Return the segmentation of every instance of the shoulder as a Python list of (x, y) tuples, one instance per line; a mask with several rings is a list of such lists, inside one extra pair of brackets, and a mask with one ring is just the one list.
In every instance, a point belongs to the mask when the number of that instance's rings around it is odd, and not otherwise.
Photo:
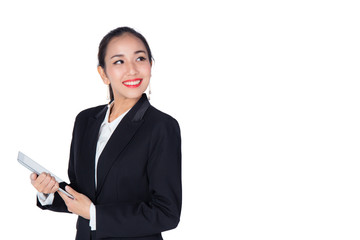
[(174, 149), (174, 148), (178, 149), (181, 145), (181, 133), (179, 124), (177, 120), (173, 117), (168, 114), (161, 111), (152, 106), (150, 106), (144, 117), (144, 124), (143, 124), (145, 136), (150, 139), (149, 144), (149, 148), (152, 151), (161, 151), (161, 149), (165, 149), (171, 152), (173, 151), (169, 149)]
[(151, 105), (150, 104), (146, 118), (152, 121), (162, 123), (166, 123), (171, 124), (169, 123), (176, 124), (174, 123), (178, 124), (177, 120), (175, 118), (164, 112), (159, 110), (153, 106)]
[(82, 122), (86, 120), (91, 117), (96, 117), (97, 115), (98, 114), (105, 109), (106, 109), (107, 104), (102, 104), (104, 105), (101, 105), (89, 108), (86, 109), (81, 111), (76, 117), (76, 122)]
[(180, 133), (180, 127), (178, 121), (173, 117), (168, 114), (161, 111), (154, 107), (154, 106), (150, 105), (145, 117), (145, 121), (150, 124), (151, 124), (151, 128), (156, 131), (165, 131), (163, 130)]
[(77, 116), (78, 117), (88, 117), (95, 116), (104, 109), (107, 105), (108, 104), (105, 104), (101, 105), (89, 108), (86, 109), (81, 111)]

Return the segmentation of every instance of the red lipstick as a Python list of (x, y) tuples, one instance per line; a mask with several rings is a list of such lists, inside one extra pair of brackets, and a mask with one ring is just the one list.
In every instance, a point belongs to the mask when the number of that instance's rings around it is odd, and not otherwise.
[(123, 85), (129, 88), (136, 88), (140, 86), (142, 82), (143, 79), (141, 78), (135, 78), (137, 79), (133, 79), (127, 80), (122, 82)]

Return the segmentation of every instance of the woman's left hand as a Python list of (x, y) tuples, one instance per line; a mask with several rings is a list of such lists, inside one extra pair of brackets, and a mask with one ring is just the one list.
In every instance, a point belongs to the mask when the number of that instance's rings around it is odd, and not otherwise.
[(60, 191), (58, 191), (59, 194), (62, 198), (67, 206), (68, 210), (69, 211), (89, 220), (90, 218), (90, 207), (92, 202), (91, 201), (88, 197), (76, 191), (69, 186), (65, 186), (65, 190), (73, 196), (74, 196), (74, 199), (69, 198), (69, 197)]

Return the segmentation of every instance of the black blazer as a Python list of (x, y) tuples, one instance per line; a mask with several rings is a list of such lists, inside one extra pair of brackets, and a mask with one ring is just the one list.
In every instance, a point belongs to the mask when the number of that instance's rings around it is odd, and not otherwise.
[[(96, 232), (90, 232), (89, 221), (79, 216), (77, 223), (77, 232), (76, 239), (86, 240), (90, 239), (108, 239), (155, 240), (162, 239), (160, 232), (174, 228), (178, 225), (180, 216), (182, 195), (181, 186), (181, 141), (179, 125), (175, 119), (151, 106), (145, 93), (124, 117), (113, 133), (98, 160), (97, 177), (97, 187), (95, 191), (95, 157), (97, 141), (100, 126), (106, 114), (107, 106), (103, 105), (85, 110), (78, 114), (75, 121), (71, 145), (68, 173), (71, 186), (77, 191), (89, 197), (96, 207)], [(42, 206), (38, 201), (37, 205), (41, 208), (61, 212), (68, 212), (67, 208), (60, 196), (56, 192), (53, 204), (49, 206)]]

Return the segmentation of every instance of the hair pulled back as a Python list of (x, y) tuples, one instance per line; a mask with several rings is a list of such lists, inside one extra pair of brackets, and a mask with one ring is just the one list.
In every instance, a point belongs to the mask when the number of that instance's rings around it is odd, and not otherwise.
[[(146, 49), (148, 56), (148, 58), (151, 65), (153, 61), (153, 59), (150, 48), (144, 36), (132, 28), (128, 27), (120, 27), (110, 31), (107, 35), (104, 36), (99, 45), (98, 56), (98, 66), (102, 67), (106, 73), (106, 69), (105, 62), (105, 57), (107, 49), (107, 47), (109, 43), (114, 37), (118, 37), (121, 36), (126, 33), (129, 33), (133, 35), (142, 41)], [(110, 83), (109, 87), (110, 97), (110, 102), (114, 100), (114, 96), (112, 88)]]

